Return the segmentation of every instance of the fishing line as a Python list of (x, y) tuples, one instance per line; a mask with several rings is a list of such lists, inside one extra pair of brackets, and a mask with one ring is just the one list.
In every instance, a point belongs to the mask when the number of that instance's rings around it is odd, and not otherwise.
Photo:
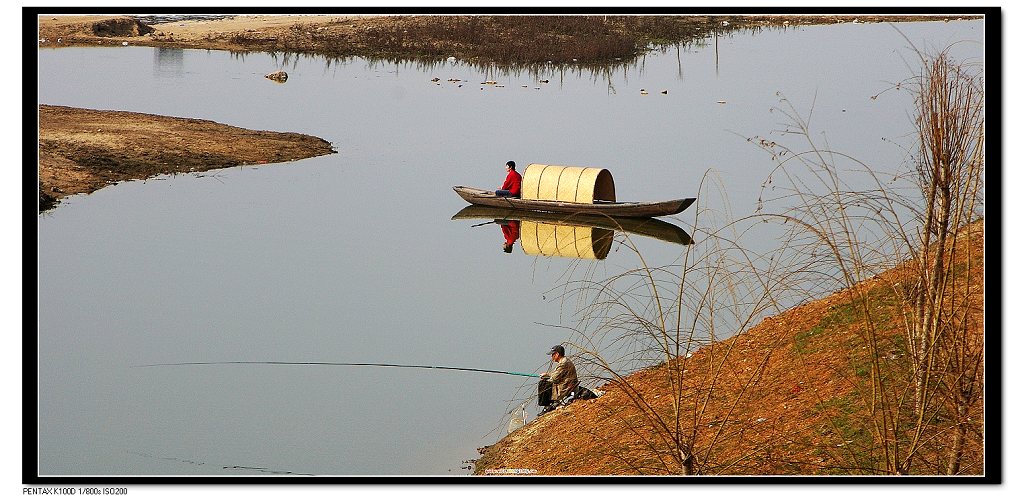
[(291, 362), (269, 361), (220, 361), (218, 362), (196, 362), (164, 363), (133, 366), (137, 368), (171, 366), (208, 365), (290, 365), (341, 366), (370, 367), (385, 367), (431, 369), (477, 372), (500, 374), (527, 377), (540, 377), (539, 374), (524, 373), (485, 369), (444, 366), (414, 365), (391, 364), (385, 363), (349, 363), (327, 362)]

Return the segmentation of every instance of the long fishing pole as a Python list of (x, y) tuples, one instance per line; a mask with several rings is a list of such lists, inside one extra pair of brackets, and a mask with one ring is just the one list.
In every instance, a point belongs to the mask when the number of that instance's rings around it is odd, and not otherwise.
[(218, 362), (196, 362), (164, 363), (133, 366), (138, 368), (151, 367), (201, 365), (306, 365), (329, 366), (360, 366), (433, 369), (478, 372), (500, 374), (527, 377), (540, 377), (539, 374), (524, 373), (485, 369), (443, 366), (415, 365), (390, 364), (386, 363), (350, 363), (328, 362), (291, 362), (269, 361), (220, 361)]

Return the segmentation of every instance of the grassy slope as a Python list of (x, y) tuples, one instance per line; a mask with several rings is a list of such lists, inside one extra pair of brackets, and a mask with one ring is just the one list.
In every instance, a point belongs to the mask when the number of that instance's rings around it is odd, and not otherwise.
[[(697, 435), (695, 454), (700, 474), (760, 475), (785, 474), (870, 474), (885, 467), (884, 454), (875, 440), (867, 408), (871, 393), (869, 353), (864, 334), (867, 322), (854, 296), (866, 296), (878, 332), (881, 370), (889, 380), (906, 377), (904, 340), (899, 328), (901, 315), (893, 288), (903, 281), (904, 269), (898, 267), (857, 285), (855, 293), (845, 290), (769, 318), (742, 334), (704, 348), (685, 361), (686, 377), (682, 401), (683, 433)], [(476, 474), (497, 468), (528, 468), (542, 475), (677, 474), (665, 444), (621, 388), (608, 383), (607, 394), (596, 400), (578, 402), (534, 421), (486, 449), (476, 464)], [(984, 272), (983, 266), (984, 230), (981, 222), (970, 225), (968, 240), (960, 248), (954, 271), (972, 303), (973, 339), (983, 342)], [(663, 417), (671, 413), (672, 402), (663, 367), (656, 367), (635, 373), (626, 378)], [(943, 451), (953, 425), (947, 420), (936, 425), (935, 442), (926, 446), (916, 472), (941, 474)], [(982, 474), (983, 415), (980, 403), (972, 419), (963, 474)], [(709, 391), (708, 382), (717, 373), (716, 389)]]

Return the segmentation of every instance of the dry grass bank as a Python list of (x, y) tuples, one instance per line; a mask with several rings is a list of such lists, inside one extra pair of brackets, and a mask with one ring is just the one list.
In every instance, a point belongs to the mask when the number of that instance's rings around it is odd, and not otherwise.
[[(855, 297), (867, 295), (884, 360), (886, 379), (909, 378), (903, 359), (908, 355), (899, 324), (903, 313), (893, 289), (906, 283), (910, 268), (898, 267), (857, 285), (856, 292), (845, 290), (779, 314), (727, 340), (702, 348), (686, 361), (683, 393), (694, 394), (681, 413), (693, 417), (683, 423), (682, 433), (698, 435), (694, 452), (699, 473), (721, 475), (868, 475), (884, 472), (880, 448), (872, 437), (868, 404), (870, 385), (866, 319)], [(620, 386), (610, 383), (601, 388), (608, 392), (596, 400), (580, 401), (535, 420), (483, 450), (474, 472), (479, 474), (502, 469), (532, 469), (539, 475), (666, 475), (669, 448), (655, 436), (659, 433)], [(981, 220), (967, 227), (953, 267), (957, 280), (970, 285), (958, 288), (970, 304), (973, 341), (984, 341), (984, 226)], [(944, 456), (956, 425), (940, 412), (928, 430), (927, 445), (922, 449), (916, 474), (945, 474)], [(672, 399), (663, 365), (634, 373), (626, 379), (655, 410), (671, 421)], [(979, 404), (971, 415), (962, 474), (984, 474), (984, 404)], [(703, 385), (715, 378), (714, 391)]]

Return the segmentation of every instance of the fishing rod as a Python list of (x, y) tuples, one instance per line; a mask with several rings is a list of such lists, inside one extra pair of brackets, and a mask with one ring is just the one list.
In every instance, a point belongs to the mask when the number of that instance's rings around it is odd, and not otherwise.
[(221, 361), (217, 362), (196, 362), (164, 363), (133, 366), (139, 368), (169, 366), (210, 365), (304, 365), (327, 366), (360, 366), (406, 368), (431, 369), (477, 372), (500, 374), (527, 377), (540, 377), (539, 374), (524, 373), (485, 369), (444, 366), (414, 365), (379, 363), (350, 363), (328, 362), (292, 362), (270, 361)]

